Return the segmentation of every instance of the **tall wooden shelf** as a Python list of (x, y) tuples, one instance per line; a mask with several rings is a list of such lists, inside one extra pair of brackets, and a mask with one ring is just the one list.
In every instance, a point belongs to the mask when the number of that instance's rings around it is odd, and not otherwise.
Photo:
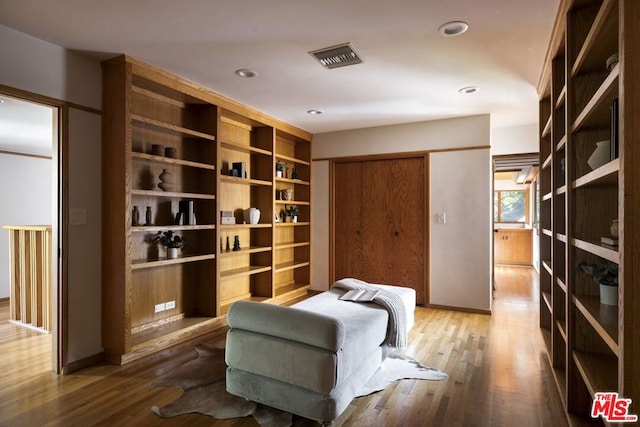
[[(232, 303), (241, 300), (283, 302), (297, 297), (310, 286), (310, 134), (274, 119), (181, 78), (126, 56), (103, 62), (103, 204), (104, 208), (103, 257), (103, 345), (107, 359), (116, 363), (125, 363), (224, 326), (224, 316)], [(300, 226), (284, 233), (277, 228), (274, 213), (287, 206), (276, 199), (276, 189), (282, 185), (295, 189), (300, 210)], [(168, 259), (164, 249), (153, 242), (153, 237), (166, 229), (185, 237), (186, 244), (177, 259)], [(196, 224), (175, 223), (182, 200), (193, 200)], [(295, 165), (300, 179), (276, 178), (275, 165), (280, 160)], [(251, 207), (261, 209), (259, 224), (244, 224), (242, 211)], [(161, 174), (167, 171), (172, 177), (174, 188), (159, 188)], [(221, 211), (232, 211), (236, 218), (236, 224), (221, 224)], [(232, 176), (233, 163), (244, 162), (246, 176)], [(176, 154), (154, 151), (154, 144), (174, 148)], [(138, 206), (142, 224), (133, 224), (133, 207)], [(282, 276), (296, 270), (295, 278), (284, 286)], [(235, 235), (239, 238), (241, 250), (232, 251)], [(145, 225), (147, 206), (153, 214), (149, 225)]]
[[(636, 82), (640, 71), (638, 40), (640, 36), (636, 23), (640, 21), (640, 4), (633, 0), (562, 0), (538, 91), (540, 95), (540, 246), (540, 325), (562, 399), (572, 424), (590, 420), (591, 401), (597, 391), (616, 391), (622, 396), (633, 400), (631, 413), (640, 413), (640, 371), (632, 365), (640, 359), (640, 348), (631, 343), (640, 342), (640, 331), (637, 310), (640, 305), (640, 265), (637, 261), (640, 242), (638, 210), (640, 206), (640, 195), (635, 187), (640, 180), (640, 169), (637, 165), (640, 154), (640, 85)], [(592, 263), (614, 262), (619, 270), (618, 307), (600, 304), (598, 285), (578, 268), (581, 262)], [(618, 157), (612, 154), (609, 161), (593, 168), (587, 162), (601, 140), (614, 140), (612, 105), (615, 99), (618, 104), (617, 127)], [(613, 219), (619, 219), (619, 247), (609, 247), (600, 243), (601, 237), (610, 235), (610, 227)], [(619, 54), (619, 63), (608, 67), (605, 62), (614, 54)]]

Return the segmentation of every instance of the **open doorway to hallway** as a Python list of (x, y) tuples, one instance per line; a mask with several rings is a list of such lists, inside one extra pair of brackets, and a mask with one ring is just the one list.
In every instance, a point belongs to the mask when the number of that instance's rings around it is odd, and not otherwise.
[(0, 311), (0, 323), (4, 332), (0, 337), (0, 347), (11, 343), (13, 357), (28, 359), (36, 341), (41, 356), (44, 348), (46, 356), (31, 364), (32, 368), (46, 371), (57, 370), (57, 360), (53, 351), (57, 330), (57, 316), (54, 302), (58, 288), (58, 249), (59, 170), (58, 166), (59, 108), (11, 95), (0, 93), (0, 197), (3, 202), (0, 207)]

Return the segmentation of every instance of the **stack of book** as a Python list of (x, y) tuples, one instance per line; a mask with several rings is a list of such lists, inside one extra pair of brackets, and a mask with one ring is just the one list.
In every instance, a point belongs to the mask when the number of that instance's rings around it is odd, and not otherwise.
[(601, 243), (603, 246), (615, 249), (619, 248), (618, 247), (618, 238), (616, 237), (601, 237)]

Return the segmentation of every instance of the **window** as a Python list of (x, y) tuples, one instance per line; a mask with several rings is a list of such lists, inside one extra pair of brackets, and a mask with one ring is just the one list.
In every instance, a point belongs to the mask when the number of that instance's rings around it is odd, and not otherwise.
[(494, 191), (494, 222), (526, 223), (528, 219), (527, 202), (527, 195), (526, 191)]

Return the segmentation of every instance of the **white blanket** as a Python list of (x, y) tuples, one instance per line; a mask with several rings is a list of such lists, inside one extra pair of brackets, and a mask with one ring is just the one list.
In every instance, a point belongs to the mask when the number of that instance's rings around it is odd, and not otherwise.
[(406, 308), (401, 298), (397, 295), (393, 293), (371, 285), (366, 282), (357, 279), (349, 278), (345, 278), (335, 282), (332, 287), (348, 290), (354, 289), (377, 290), (379, 291), (373, 302), (379, 305), (387, 310), (389, 314), (389, 321), (385, 343), (394, 348), (402, 349), (406, 348), (408, 331), (407, 324)]

